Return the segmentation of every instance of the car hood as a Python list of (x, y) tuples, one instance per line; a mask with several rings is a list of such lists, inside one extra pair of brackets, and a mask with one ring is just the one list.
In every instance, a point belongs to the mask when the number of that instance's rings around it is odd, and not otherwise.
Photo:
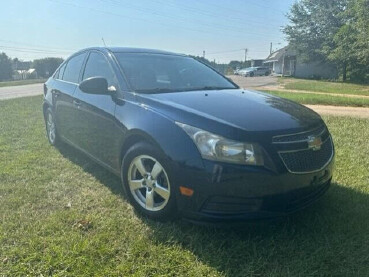
[(264, 131), (304, 129), (318, 125), (322, 122), (320, 116), (311, 110), (297, 103), (261, 92), (247, 90), (233, 89), (227, 90), (193, 91), (171, 93), (149, 94), (137, 94), (138, 100), (141, 104), (145, 105), (161, 113), (174, 120), (211, 131), (212, 127), (215, 122), (247, 131)]

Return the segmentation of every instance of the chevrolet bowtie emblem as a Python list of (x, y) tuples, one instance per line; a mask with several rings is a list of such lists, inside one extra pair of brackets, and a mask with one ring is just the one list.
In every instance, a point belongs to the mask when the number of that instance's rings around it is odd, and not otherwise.
[(322, 142), (321, 137), (309, 136), (308, 139), (308, 148), (313, 150), (314, 151), (320, 150), (321, 148)]

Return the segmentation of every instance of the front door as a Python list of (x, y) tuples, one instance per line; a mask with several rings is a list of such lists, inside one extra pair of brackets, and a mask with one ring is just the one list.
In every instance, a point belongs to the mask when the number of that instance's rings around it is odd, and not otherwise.
[[(120, 137), (119, 128), (114, 115), (116, 104), (114, 96), (99, 94), (90, 94), (82, 92), (77, 86), (75, 97), (79, 107), (79, 113), (78, 117), (79, 133), (78, 146), (107, 166), (113, 168), (117, 168), (117, 157), (121, 153), (116, 153), (119, 148)], [(103, 77), (107, 79), (109, 86), (113, 86), (119, 91), (117, 79), (107, 59), (102, 52), (95, 51), (91, 51), (88, 57), (83, 75), (82, 80), (92, 77)]]

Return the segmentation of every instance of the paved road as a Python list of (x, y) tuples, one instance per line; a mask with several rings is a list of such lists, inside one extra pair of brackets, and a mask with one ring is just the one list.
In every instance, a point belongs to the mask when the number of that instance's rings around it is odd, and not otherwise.
[(18, 86), (0, 87), (0, 100), (2, 100), (21, 97), (29, 96), (40, 95), (43, 93), (43, 85), (42, 83), (40, 84), (35, 84)]
[(274, 86), (278, 86), (278, 84), (277, 77), (273, 76), (264, 76), (250, 77), (246, 77), (235, 75), (230, 75), (226, 77), (230, 78), (237, 84), (241, 87), (247, 89), (256, 89), (259, 87), (263, 87), (267, 86), (269, 87)]
[[(369, 118), (369, 108), (353, 107), (332, 106), (314, 105), (305, 105), (321, 114), (325, 115), (345, 116), (349, 116), (365, 118)], [(43, 84), (34, 84), (30, 85), (19, 86), (5, 87), (0, 87), (0, 100), (29, 96), (37, 95), (41, 95), (43, 92)], [(263, 86), (271, 86), (278, 85), (276, 78), (271, 76), (263, 77), (256, 77), (248, 78), (237, 76), (230, 76), (237, 84), (244, 88), (256, 89)]]

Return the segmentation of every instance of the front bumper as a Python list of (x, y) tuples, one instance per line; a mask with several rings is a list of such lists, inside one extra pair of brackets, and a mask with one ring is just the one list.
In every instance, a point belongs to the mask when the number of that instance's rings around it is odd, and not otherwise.
[(288, 215), (309, 205), (322, 196), (330, 186), (334, 164), (334, 157), (327, 166), (319, 171), (313, 173), (301, 174), (295, 174), (287, 172), (281, 174), (273, 172), (263, 168), (255, 168), (251, 167), (217, 163), (209, 161), (204, 161), (206, 170), (194, 172), (193, 169), (180, 170), (186, 174), (182, 176), (182, 180), (177, 182), (181, 185), (192, 188), (195, 191), (192, 197), (183, 196), (178, 194), (177, 199), (178, 207), (184, 217), (189, 220), (194, 221), (212, 222), (227, 221), (237, 221), (272, 218)]

